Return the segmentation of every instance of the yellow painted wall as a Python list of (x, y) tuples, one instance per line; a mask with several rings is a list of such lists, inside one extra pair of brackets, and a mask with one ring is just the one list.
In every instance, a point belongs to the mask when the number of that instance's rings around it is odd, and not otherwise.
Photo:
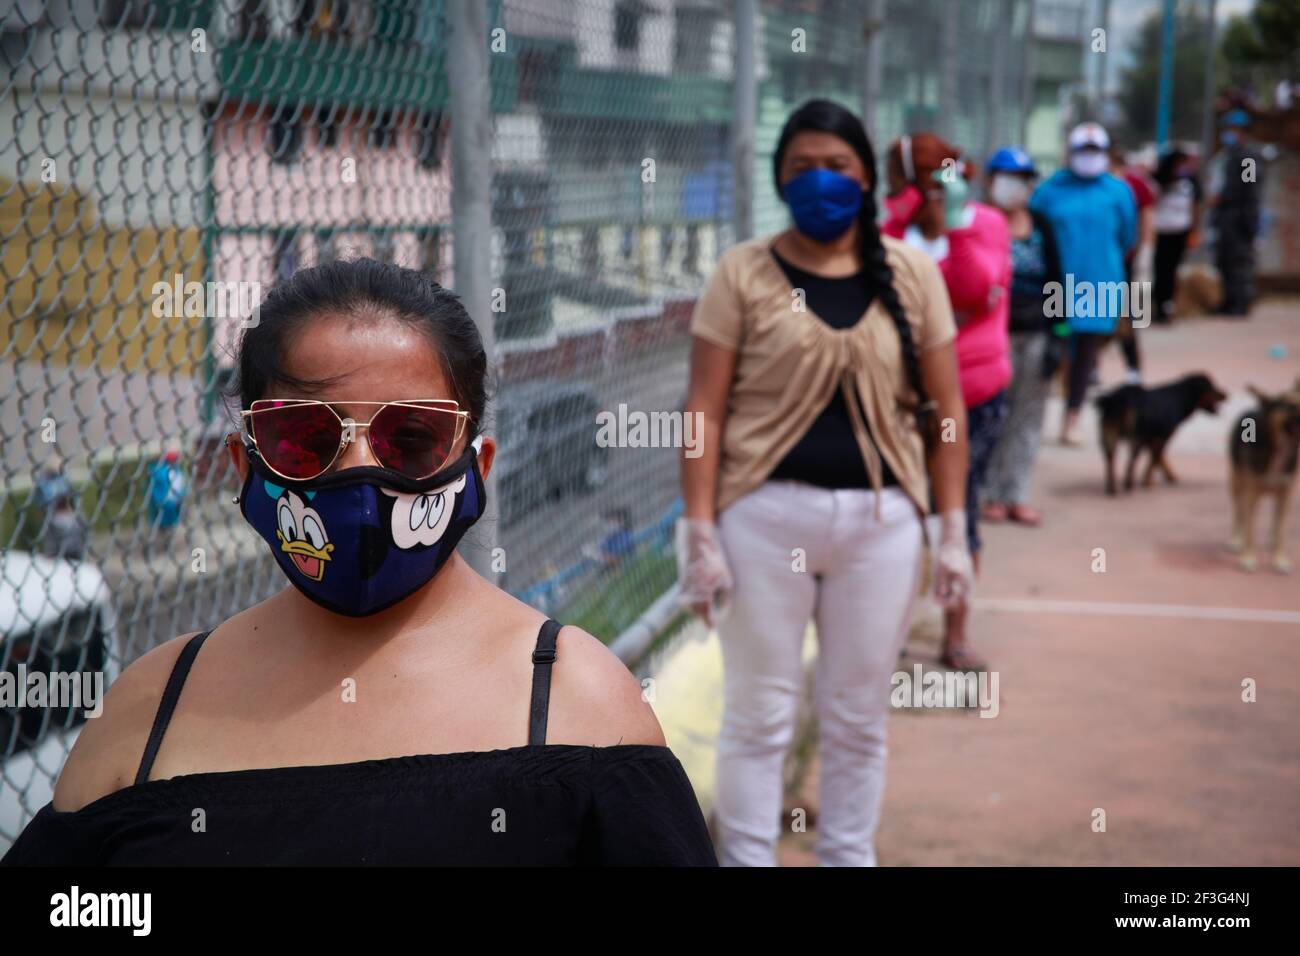
[(0, 176), (0, 232), (8, 238), (0, 252), (4, 289), (0, 313), (0, 352), (6, 359), (127, 372), (197, 372), (206, 344), (202, 318), (154, 318), (152, 286), (179, 273), (188, 281), (203, 281), (205, 273), (199, 229), (107, 227), (96, 218), (92, 197), (61, 184), (14, 184)]

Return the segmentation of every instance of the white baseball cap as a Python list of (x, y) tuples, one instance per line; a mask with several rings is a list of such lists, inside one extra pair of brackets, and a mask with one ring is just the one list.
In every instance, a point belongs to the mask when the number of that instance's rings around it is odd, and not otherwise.
[(1106, 131), (1101, 125), (1094, 122), (1085, 122), (1076, 126), (1069, 134), (1067, 144), (1070, 151), (1091, 147), (1105, 151), (1110, 149), (1110, 140)]

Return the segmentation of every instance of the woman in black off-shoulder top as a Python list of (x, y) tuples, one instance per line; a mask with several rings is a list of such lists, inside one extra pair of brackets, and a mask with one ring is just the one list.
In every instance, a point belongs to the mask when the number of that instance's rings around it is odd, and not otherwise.
[(718, 865), (687, 773), (668, 747), (638, 682), (608, 649), (583, 631), (551, 621), (486, 581), (455, 553), (456, 542), (482, 513), (495, 443), (480, 431), (485, 409), (486, 358), (475, 326), (457, 299), (418, 272), (361, 258), (301, 271), (271, 292), (240, 342), (238, 387), (244, 427), (226, 440), (243, 484), (237, 503), (248, 522), (265, 540), (290, 586), (209, 631), (165, 643), (131, 665), (109, 690), (102, 716), (85, 724), (50, 801), (36, 814), (1, 861), (6, 864), (607, 865)]

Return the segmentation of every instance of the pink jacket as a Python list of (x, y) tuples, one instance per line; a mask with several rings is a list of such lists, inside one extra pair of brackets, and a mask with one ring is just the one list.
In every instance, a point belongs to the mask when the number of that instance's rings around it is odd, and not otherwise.
[[(938, 264), (945, 280), (958, 325), (956, 348), (963, 398), (967, 408), (982, 404), (1009, 386), (1012, 376), (1009, 333), (1009, 292), (1012, 276), (1010, 235), (1005, 218), (996, 208), (980, 203), (970, 203), (976, 214), (970, 226), (948, 231), (949, 252)], [(907, 222), (891, 216), (881, 227), (884, 234), (899, 239), (904, 238)]]

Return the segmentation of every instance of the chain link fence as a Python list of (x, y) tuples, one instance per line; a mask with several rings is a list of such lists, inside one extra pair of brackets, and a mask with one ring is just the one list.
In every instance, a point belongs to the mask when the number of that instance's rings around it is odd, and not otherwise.
[[(230, 500), (239, 485), (219, 442), (238, 417), (220, 398), (241, 328), (265, 287), (302, 266), (362, 254), (416, 268), (454, 286), (453, 186), (449, 8), (458, 0), (0, 0), (0, 49), (7, 77), (0, 107), (0, 354), (3, 487), (0, 503), (0, 670), (14, 689), (24, 673), (115, 674), (146, 651), (180, 634), (213, 626), (283, 585), (275, 564)], [(497, 386), (490, 427), (501, 447), (492, 478), (498, 518), (485, 534), (502, 586), (553, 615), (612, 641), (673, 585), (672, 525), (679, 511), (680, 434), (660, 427), (685, 398), (690, 308), (719, 252), (736, 240), (736, 204), (749, 204), (758, 232), (782, 228), (786, 217), (771, 185), (770, 154), (784, 116), (809, 96), (830, 96), (856, 109), (874, 95), (878, 151), (894, 135), (949, 123), (956, 141), (976, 152), (1023, 129), (1036, 93), (1028, 69), (1029, 0), (861, 3), (848, 0), (771, 0), (755, 4), (753, 194), (739, 194), (732, 155), (738, 5), (729, 0), (493, 0), (487, 4), (490, 121), (491, 313)], [(85, 710), (0, 697), (0, 849), (47, 799)], [(873, 26), (884, 31), (882, 74), (872, 81), (863, 52)], [(943, 42), (960, 53), (945, 81)], [(987, 48), (1006, 49), (990, 77)]]

